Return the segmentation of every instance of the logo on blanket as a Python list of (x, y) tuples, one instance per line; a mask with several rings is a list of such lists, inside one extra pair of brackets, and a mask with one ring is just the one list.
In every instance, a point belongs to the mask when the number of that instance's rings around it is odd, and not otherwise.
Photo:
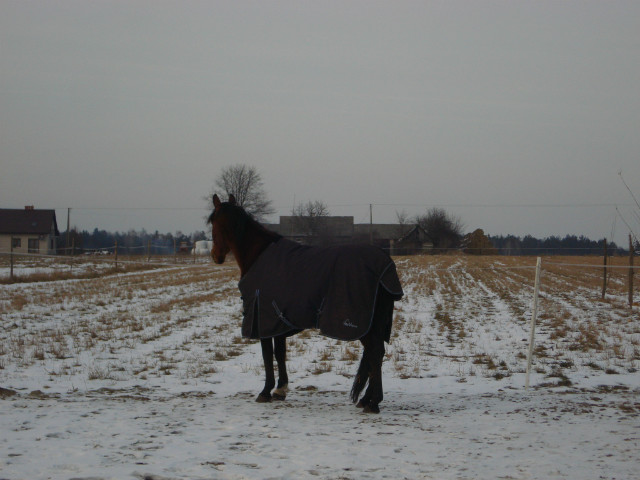
[(354, 328), (358, 328), (358, 326), (354, 324), (351, 323), (349, 319), (346, 319), (343, 323), (344, 326)]

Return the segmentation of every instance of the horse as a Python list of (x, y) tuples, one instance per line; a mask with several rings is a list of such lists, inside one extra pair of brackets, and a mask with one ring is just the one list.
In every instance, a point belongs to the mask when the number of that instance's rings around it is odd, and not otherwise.
[[(235, 197), (231, 193), (227, 202), (222, 202), (217, 195), (213, 196), (214, 209), (208, 220), (212, 230), (213, 245), (211, 256), (216, 265), (224, 263), (228, 254), (232, 253), (240, 269), (239, 287), (244, 308), (242, 331), (243, 337), (259, 339), (265, 368), (265, 384), (255, 401), (261, 403), (285, 399), (288, 391), (288, 378), (286, 364), (286, 338), (308, 328), (318, 328), (323, 335), (344, 340), (360, 340), (364, 350), (350, 393), (351, 400), (366, 413), (380, 413), (379, 404), (383, 399), (382, 364), (385, 352), (384, 343), (390, 341), (394, 304), (403, 294), (393, 260), (379, 248), (368, 245), (349, 245), (330, 247), (303, 246), (267, 229), (237, 204)], [(278, 380), (276, 385), (274, 371), (274, 355), (278, 369)], [(315, 284), (309, 287), (303, 287), (308, 283)], [(366, 392), (359, 398), (366, 385)]]

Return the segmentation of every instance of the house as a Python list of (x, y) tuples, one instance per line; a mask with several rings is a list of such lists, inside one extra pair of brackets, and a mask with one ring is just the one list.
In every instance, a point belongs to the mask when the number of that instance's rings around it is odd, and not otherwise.
[(60, 235), (57, 225), (55, 210), (36, 209), (32, 206), (26, 206), (24, 210), (16, 209), (0, 209), (0, 251), (5, 252), (55, 254), (57, 247), (57, 239)]

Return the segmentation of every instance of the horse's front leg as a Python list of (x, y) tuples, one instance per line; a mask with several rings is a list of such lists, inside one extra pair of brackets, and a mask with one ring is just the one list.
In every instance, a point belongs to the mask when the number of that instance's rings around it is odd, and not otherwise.
[(273, 398), (277, 400), (285, 400), (288, 390), (288, 378), (286, 366), (286, 336), (282, 335), (280, 336), (274, 337), (275, 356), (278, 367), (278, 380), (277, 387), (273, 392)]
[(274, 350), (273, 346), (273, 342), (271, 338), (261, 339), (261, 347), (265, 370), (265, 386), (262, 392), (258, 396), (256, 400), (257, 402), (262, 403), (270, 402), (272, 400), (271, 391), (275, 386), (275, 381), (273, 359)]

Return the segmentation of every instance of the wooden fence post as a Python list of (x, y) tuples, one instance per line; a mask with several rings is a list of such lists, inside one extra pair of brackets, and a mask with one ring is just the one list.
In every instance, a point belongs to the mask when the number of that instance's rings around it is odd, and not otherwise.
[(115, 241), (115, 266), (116, 270), (118, 266), (118, 243), (116, 239)]
[(535, 278), (534, 293), (532, 313), (529, 346), (527, 360), (527, 365), (525, 381), (525, 387), (528, 391), (529, 385), (530, 372), (533, 354), (535, 331), (535, 327), (537, 316), (538, 299), (541, 267), (541, 257), (538, 257), (537, 260)]
[(604, 242), (604, 258), (603, 263), (604, 267), (603, 268), (603, 277), (602, 296), (603, 301), (605, 298), (607, 282), (607, 258), (608, 254), (607, 247), (607, 241), (605, 237)]
[(148, 249), (148, 263), (150, 262), (151, 254), (151, 242), (152, 241), (148, 240), (147, 251)]
[(75, 237), (73, 237), (72, 240), (72, 246), (71, 253), (72, 251), (70, 258), (69, 263), (70, 271), (69, 269), (70, 275), (73, 271), (73, 257), (75, 253)]

